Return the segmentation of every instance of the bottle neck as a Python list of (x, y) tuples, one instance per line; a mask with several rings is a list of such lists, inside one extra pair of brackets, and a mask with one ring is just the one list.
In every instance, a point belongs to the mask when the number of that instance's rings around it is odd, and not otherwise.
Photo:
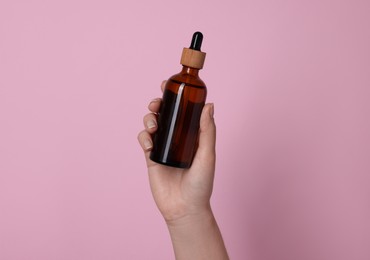
[(199, 76), (199, 69), (192, 68), (187, 66), (183, 66), (181, 73), (182, 74), (187, 74), (197, 77)]

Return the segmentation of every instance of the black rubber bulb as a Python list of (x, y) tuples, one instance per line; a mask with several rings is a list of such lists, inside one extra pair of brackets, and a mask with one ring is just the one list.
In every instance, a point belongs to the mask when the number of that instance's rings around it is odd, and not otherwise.
[(190, 49), (197, 50), (197, 51), (201, 51), (201, 47), (203, 38), (203, 34), (200, 32), (196, 32), (193, 34), (192, 41), (190, 47)]

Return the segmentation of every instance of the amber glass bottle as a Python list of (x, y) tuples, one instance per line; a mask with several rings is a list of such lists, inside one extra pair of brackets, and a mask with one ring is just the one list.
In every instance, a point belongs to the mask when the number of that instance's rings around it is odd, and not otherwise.
[(168, 80), (164, 90), (162, 102), (158, 117), (158, 129), (153, 138), (153, 148), (150, 157), (153, 161), (170, 166), (182, 168), (190, 168), (196, 149), (198, 140), (199, 124), (201, 113), (205, 103), (207, 91), (205, 84), (199, 77), (198, 73), (203, 66), (205, 58), (205, 53), (200, 51), (203, 35), (199, 32), (195, 32), (192, 41), (190, 48), (184, 48), (181, 60), (183, 67), (181, 72), (173, 76)]

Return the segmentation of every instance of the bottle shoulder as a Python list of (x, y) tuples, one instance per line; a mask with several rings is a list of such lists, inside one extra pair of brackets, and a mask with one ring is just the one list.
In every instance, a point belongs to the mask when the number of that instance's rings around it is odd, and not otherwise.
[(174, 82), (189, 84), (187, 85), (192, 85), (198, 87), (202, 87), (206, 88), (206, 86), (203, 80), (198, 76), (193, 75), (185, 73), (180, 72), (170, 77), (169, 80), (176, 81)]

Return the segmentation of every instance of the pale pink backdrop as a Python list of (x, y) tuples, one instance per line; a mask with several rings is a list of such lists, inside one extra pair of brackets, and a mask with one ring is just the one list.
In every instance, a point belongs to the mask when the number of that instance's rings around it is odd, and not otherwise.
[(160, 82), (180, 70), (179, 60), (182, 48), (188, 46), (192, 33), (198, 29), (205, 34), (203, 49), (207, 54), (205, 68), (201, 74), (208, 86), (208, 100), (215, 103), (215, 115), (218, 128), (218, 163), (212, 204), (231, 258), (245, 260), (366, 260), (370, 259), (370, 15), (370, 1), (285, 1), (156, 1), (70, 0), (66, 1), (16, 0), (0, 0), (0, 260), (58, 260), (173, 259), (173, 253), (166, 227), (152, 200), (142, 153), (136, 141), (149, 100), (160, 95)]

